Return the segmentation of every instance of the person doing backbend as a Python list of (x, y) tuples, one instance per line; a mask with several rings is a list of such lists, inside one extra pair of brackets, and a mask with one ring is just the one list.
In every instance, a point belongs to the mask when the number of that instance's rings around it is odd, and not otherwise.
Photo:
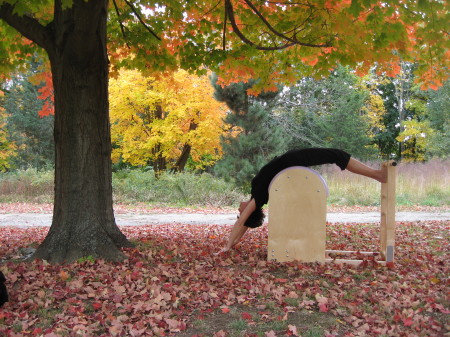
[(287, 168), (295, 166), (302, 166), (307, 167), (326, 164), (335, 164), (343, 170), (347, 169), (350, 172), (372, 178), (384, 184), (387, 179), (387, 171), (385, 167), (379, 170), (371, 168), (355, 159), (348, 153), (340, 149), (328, 148), (307, 148), (309, 149), (292, 150), (274, 158), (260, 169), (256, 176), (252, 179), (251, 186), (251, 195), (250, 200), (241, 202), (239, 208), (239, 215), (233, 227), (228, 240), (225, 246), (218, 254), (228, 251), (238, 243), (249, 228), (256, 228), (262, 225), (264, 220), (264, 214), (262, 210), (263, 205), (267, 203), (269, 199), (269, 186), (273, 178), (281, 171)]

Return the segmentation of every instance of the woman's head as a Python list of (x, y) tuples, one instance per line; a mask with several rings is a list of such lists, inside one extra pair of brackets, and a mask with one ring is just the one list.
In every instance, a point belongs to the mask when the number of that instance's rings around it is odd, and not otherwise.
[(244, 224), (244, 226), (251, 228), (255, 228), (259, 227), (263, 224), (265, 216), (265, 215), (261, 208), (257, 208), (248, 218)]

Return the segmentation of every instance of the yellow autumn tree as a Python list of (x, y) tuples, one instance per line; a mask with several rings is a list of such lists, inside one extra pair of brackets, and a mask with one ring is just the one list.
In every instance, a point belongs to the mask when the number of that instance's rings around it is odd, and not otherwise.
[(425, 160), (425, 151), (428, 145), (430, 137), (433, 135), (434, 131), (430, 126), (428, 121), (419, 121), (415, 119), (403, 121), (403, 130), (396, 139), (397, 141), (402, 142), (404, 146), (402, 155), (404, 161), (421, 161)]
[[(4, 108), (0, 106), (0, 172), (4, 172), (10, 168), (10, 162), (11, 158), (17, 155), (17, 147), (14, 143), (9, 141), (7, 136), (6, 121), (6, 114)], [(3, 93), (0, 89), (0, 99), (3, 95)]]
[(370, 127), (369, 132), (369, 136), (373, 139), (377, 133), (384, 131), (385, 127), (383, 123), (383, 116), (385, 115), (386, 111), (382, 97), (378, 94), (371, 92), (368, 97), (365, 105), (362, 109)]
[(426, 149), (428, 148), (430, 140), (434, 133), (429, 121), (426, 117), (427, 113), (426, 100), (414, 97), (406, 101), (406, 108), (415, 112), (415, 118), (408, 118), (405, 120), (401, 121), (402, 125), (401, 132), (396, 138), (396, 140), (403, 143), (403, 147), (402, 156), (404, 161), (421, 161), (425, 160)]
[(111, 135), (114, 146), (112, 156), (114, 162), (121, 160), (136, 166), (149, 165), (153, 167), (156, 173), (168, 169), (179, 171), (183, 170), (190, 157), (194, 168), (200, 169), (211, 165), (222, 156), (220, 137), (224, 131), (225, 106), (213, 99), (213, 89), (207, 76), (198, 77), (182, 70), (156, 77), (144, 77), (140, 72), (132, 70), (122, 70), (117, 78), (111, 79), (109, 88), (110, 102)]

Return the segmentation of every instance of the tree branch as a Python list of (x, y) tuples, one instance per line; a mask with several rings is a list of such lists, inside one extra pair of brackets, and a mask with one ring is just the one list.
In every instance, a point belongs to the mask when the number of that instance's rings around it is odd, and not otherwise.
[(228, 18), (227, 15), (227, 11), (226, 9), (224, 15), (223, 32), (223, 50), (226, 50), (226, 27)]
[(279, 32), (273, 28), (271, 24), (267, 21), (258, 9), (254, 6), (252, 2), (248, 0), (244, 0), (244, 1), (253, 11), (270, 31), (277, 36), (287, 41), (304, 46), (311, 47), (321, 48), (322, 47), (329, 47), (329, 45), (327, 44), (314, 44), (301, 42), (296, 39), (294, 39), (290, 38), (284, 34)]
[(25, 15), (24, 16), (20, 16), (14, 12), (14, 5), (7, 3), (3, 3), (0, 7), (0, 19), (4, 20), (6, 23), (15, 29), (21, 34), (28, 39), (32, 41), (43, 48), (48, 52), (50, 48), (53, 44), (50, 36), (46, 27), (42, 25), (35, 19)]
[(225, 10), (230, 20), (231, 25), (233, 29), (233, 30), (243, 42), (259, 50), (264, 50), (271, 51), (283, 49), (287, 48), (291, 46), (295, 45), (295, 43), (287, 43), (283, 45), (279, 46), (267, 47), (258, 45), (249, 40), (239, 29), (236, 23), (234, 15), (234, 11), (231, 2), (231, 0), (225, 0)]
[(156, 39), (161, 40), (161, 38), (157, 36), (157, 34), (151, 30), (151, 28), (142, 20), (141, 16), (133, 5), (133, 4), (128, 1), (129, 0), (124, 0), (126, 4), (130, 7), (133, 12), (137, 17), (141, 24), (153, 35)]
[(124, 27), (122, 22), (120, 18), (121, 14), (120, 13), (117, 5), (116, 0), (113, 0), (113, 4), (117, 15), (121, 31), (124, 38), (126, 44), (129, 49), (131, 49), (129, 44), (128, 43)]
[(291, 38), (282, 33), (278, 31), (273, 27), (269, 23), (252, 3), (248, 0), (243, 0), (253, 11), (260, 19), (269, 30), (276, 36), (281, 38), (287, 42), (282, 45), (277, 45), (270, 47), (262, 46), (255, 43), (250, 40), (242, 33), (237, 25), (234, 15), (234, 10), (232, 5), (231, 0), (225, 0), (225, 10), (226, 14), (230, 21), (233, 30), (243, 42), (259, 50), (279, 50), (287, 48), (295, 45), (299, 45), (309, 47), (319, 48), (332, 46), (328, 43), (322, 44), (316, 44), (301, 42), (295, 38)]

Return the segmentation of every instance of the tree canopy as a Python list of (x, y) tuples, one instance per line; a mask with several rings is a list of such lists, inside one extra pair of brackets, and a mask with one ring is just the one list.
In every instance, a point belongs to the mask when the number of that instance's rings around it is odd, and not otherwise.
[[(283, 1), (279, 2), (246, 0), (240, 1), (227, 0), (220, 2), (210, 0), (182, 1), (167, 0), (162, 3), (150, 0), (129, 1), (125, 0), (112, 0), (109, 5), (108, 34), (108, 50), (112, 73), (122, 66), (150, 71), (161, 71), (178, 67), (203, 73), (208, 68), (218, 72), (225, 83), (245, 81), (251, 78), (259, 78), (258, 86), (271, 87), (274, 83), (291, 82), (302, 75), (323, 75), (338, 64), (349, 65), (365, 72), (375, 63), (379, 64), (378, 70), (394, 74), (400, 71), (398, 64), (400, 59), (419, 62), (416, 78), (425, 86), (436, 88), (447, 78), (450, 58), (448, 32), (449, 13), (448, 2), (433, 0), (428, 1), (398, 0), (383, 2), (372, 0), (317, 0), (305, 2)], [(34, 50), (36, 44), (43, 46), (48, 40), (44, 34), (33, 34), (32, 29), (42, 25), (49, 31), (55, 26), (53, 11), (58, 8), (64, 10), (79, 2), (71, 0), (12, 1), (0, 0), (0, 18), (9, 23), (14, 22), (15, 29), (0, 21), (0, 57), (5, 60), (0, 69), (4, 74), (7, 67), (18, 64)], [(21, 34), (34, 42), (22, 38)]]

